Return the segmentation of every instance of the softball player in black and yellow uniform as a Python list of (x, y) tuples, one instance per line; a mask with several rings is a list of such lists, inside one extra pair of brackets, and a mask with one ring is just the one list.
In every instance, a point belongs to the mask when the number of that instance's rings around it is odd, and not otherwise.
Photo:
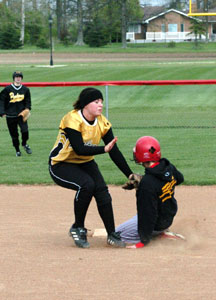
[(16, 150), (16, 156), (21, 156), (18, 128), (19, 126), (21, 131), (22, 145), (27, 154), (31, 154), (32, 152), (27, 142), (29, 138), (29, 132), (28, 125), (27, 121), (23, 121), (21, 114), (25, 109), (31, 110), (31, 96), (29, 88), (21, 84), (23, 78), (23, 74), (19, 71), (15, 71), (12, 76), (13, 78), (13, 82), (11, 85), (7, 86), (1, 91), (0, 96), (0, 117), (6, 116), (7, 125), (12, 141), (13, 145)]
[[(125, 159), (116, 144), (117, 138), (113, 135), (111, 123), (102, 115), (103, 101), (103, 97), (101, 92), (94, 88), (86, 88), (80, 94), (78, 99), (74, 105), (74, 109), (66, 114), (60, 122), (58, 137), (50, 154), (49, 167), (50, 174), (55, 183), (63, 187), (77, 191), (74, 200), (74, 207), (75, 221), (68, 232), (73, 238), (76, 245), (83, 248), (88, 248), (89, 244), (87, 240), (87, 231), (84, 225), (86, 214), (93, 196), (96, 201), (98, 210), (107, 232), (107, 243), (117, 247), (125, 247), (125, 243), (121, 241), (120, 234), (115, 232), (115, 228), (111, 197), (106, 184), (97, 164), (94, 159), (94, 155), (102, 154), (108, 152), (113, 161), (126, 177), (129, 177), (132, 172)], [(102, 138), (106, 146), (98, 146)]]

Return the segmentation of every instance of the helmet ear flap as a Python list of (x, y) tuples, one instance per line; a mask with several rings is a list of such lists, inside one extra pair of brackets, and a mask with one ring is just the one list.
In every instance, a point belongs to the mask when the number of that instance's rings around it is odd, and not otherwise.
[(159, 161), (161, 157), (160, 145), (158, 141), (158, 140), (151, 136), (143, 136), (137, 140), (136, 144), (133, 150), (134, 159), (136, 163), (140, 163), (152, 161)]

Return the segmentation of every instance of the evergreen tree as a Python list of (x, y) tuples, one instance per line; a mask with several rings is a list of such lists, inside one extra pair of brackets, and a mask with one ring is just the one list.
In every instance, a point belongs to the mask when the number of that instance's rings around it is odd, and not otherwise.
[(205, 23), (199, 21), (194, 18), (195, 19), (191, 19), (191, 26), (188, 28), (192, 31), (188, 34), (194, 34), (195, 36), (195, 41), (194, 39), (195, 47), (198, 47), (198, 39), (201, 35), (205, 34)]
[(17, 49), (21, 47), (22, 45), (22, 43), (20, 39), (20, 28), (16, 28), (14, 24), (13, 23), (9, 23), (9, 24), (2, 26), (0, 33), (0, 48), (3, 49)]
[(85, 43), (89, 45), (91, 47), (101, 47), (109, 43), (109, 38), (108, 33), (106, 28), (103, 24), (102, 20), (101, 20), (98, 18), (96, 18), (87, 28), (85, 32), (85, 40), (84, 38)]
[(44, 18), (43, 17), (40, 13), (39, 11), (33, 12), (35, 11), (31, 11), (26, 13), (25, 36), (25, 42), (26, 42), (32, 45), (36, 45), (38, 41), (39, 40), (43, 37), (41, 36), (44, 35), (44, 38), (48, 38), (48, 34), (44, 32), (43, 28), (48, 28), (48, 26), (44, 26), (43, 21)]

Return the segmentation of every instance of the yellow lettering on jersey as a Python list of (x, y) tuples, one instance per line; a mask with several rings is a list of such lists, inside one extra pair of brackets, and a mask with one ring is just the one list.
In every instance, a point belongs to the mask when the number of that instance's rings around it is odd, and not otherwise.
[(93, 144), (93, 141), (91, 140), (88, 141), (83, 144), (87, 146), (97, 146), (97, 144)]
[(21, 95), (19, 94), (14, 95), (14, 94), (12, 91), (9, 95), (11, 100), (9, 102), (11, 103), (20, 102), (24, 100), (24, 96), (22, 93)]
[(162, 202), (165, 202), (166, 200), (171, 198), (173, 193), (174, 193), (174, 187), (176, 183), (176, 179), (175, 181), (174, 177), (172, 177), (172, 181), (171, 182), (167, 182), (162, 188), (162, 195), (160, 195), (160, 197), (162, 200)]

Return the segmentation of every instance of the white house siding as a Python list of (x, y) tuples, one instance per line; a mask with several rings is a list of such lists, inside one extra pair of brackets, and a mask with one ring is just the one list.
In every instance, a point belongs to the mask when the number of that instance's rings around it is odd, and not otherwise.
[[(142, 39), (136, 40), (135, 37), (135, 33), (131, 32), (128, 32), (126, 37), (128, 42), (132, 43), (136, 43), (155, 42), (171, 42), (169, 41), (180, 42), (193, 40), (195, 39), (195, 35), (193, 34), (189, 34), (189, 32), (165, 32), (167, 33), (159, 32), (147, 32), (146, 35), (146, 40)], [(203, 34), (201, 38), (202, 38), (204, 41), (205, 37)]]

